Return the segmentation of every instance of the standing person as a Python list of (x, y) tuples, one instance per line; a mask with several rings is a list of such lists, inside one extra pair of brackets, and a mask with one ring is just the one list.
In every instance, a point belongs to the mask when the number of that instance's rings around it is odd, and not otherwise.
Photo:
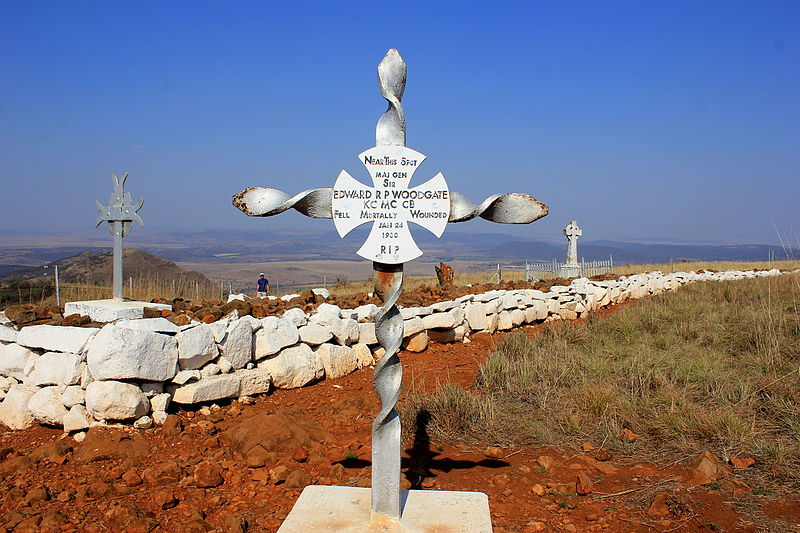
[(268, 279), (266, 279), (264, 273), (260, 273), (260, 276), (257, 282), (258, 286), (257, 291), (257, 296), (260, 298), (264, 298), (268, 295), (270, 291), (270, 287)]

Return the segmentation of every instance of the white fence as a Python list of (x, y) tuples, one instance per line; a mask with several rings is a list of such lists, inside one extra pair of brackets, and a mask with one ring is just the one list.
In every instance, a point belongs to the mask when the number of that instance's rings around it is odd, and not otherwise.
[(608, 260), (587, 261), (583, 260), (576, 266), (553, 260), (549, 262), (527, 262), (523, 265), (498, 265), (489, 282), (499, 282), (503, 280), (503, 271), (525, 271), (525, 281), (531, 281), (561, 277), (575, 277), (579, 276), (590, 277), (613, 272), (613, 257), (609, 256)]

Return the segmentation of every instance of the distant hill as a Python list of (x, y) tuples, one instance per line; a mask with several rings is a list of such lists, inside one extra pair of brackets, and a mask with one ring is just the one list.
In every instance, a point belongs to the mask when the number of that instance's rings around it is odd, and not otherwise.
[[(113, 251), (97, 253), (86, 251), (75, 255), (59, 259), (48, 264), (47, 270), (42, 266), (30, 267), (0, 275), (0, 282), (8, 282), (14, 280), (36, 281), (53, 275), (53, 266), (58, 266), (60, 281), (97, 284), (110, 284), (112, 280)], [(123, 261), (123, 271), (126, 278), (130, 276), (136, 279), (183, 279), (188, 281), (209, 282), (208, 278), (198, 272), (184, 269), (172, 262), (144, 251), (129, 248), (124, 250)]]

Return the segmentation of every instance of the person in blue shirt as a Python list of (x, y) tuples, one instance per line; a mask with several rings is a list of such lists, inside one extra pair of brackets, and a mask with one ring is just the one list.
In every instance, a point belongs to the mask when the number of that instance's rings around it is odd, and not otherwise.
[(263, 298), (267, 296), (270, 291), (270, 287), (268, 279), (265, 278), (265, 274), (261, 273), (259, 278), (257, 282), (258, 286), (257, 291), (257, 297)]

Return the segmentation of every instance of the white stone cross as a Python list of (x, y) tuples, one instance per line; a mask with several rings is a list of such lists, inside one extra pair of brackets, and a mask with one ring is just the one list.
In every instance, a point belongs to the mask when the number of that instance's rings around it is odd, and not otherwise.
[(130, 193), (124, 193), (124, 185), (128, 176), (127, 172), (120, 178), (112, 174), (114, 189), (110, 197), (109, 206), (104, 206), (96, 200), (96, 206), (100, 214), (96, 221), (96, 227), (106, 220), (109, 224), (109, 231), (114, 236), (113, 257), (113, 298), (117, 300), (123, 300), (123, 238), (126, 237), (132, 226), (132, 222), (136, 221), (141, 227), (144, 223), (137, 213), (143, 207), (143, 197), (134, 206)]
[(578, 237), (582, 236), (582, 231), (575, 220), (571, 220), (569, 224), (563, 231), (564, 235), (567, 237), (568, 243), (566, 262), (569, 264), (577, 264), (578, 255), (577, 252), (577, 241)]

